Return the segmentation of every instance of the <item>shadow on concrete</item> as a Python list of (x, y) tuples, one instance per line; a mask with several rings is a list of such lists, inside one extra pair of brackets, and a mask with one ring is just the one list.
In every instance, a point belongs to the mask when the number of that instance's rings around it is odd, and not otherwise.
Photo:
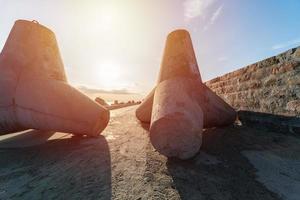
[(38, 145), (42, 144), (47, 142), (47, 141), (51, 136), (55, 134), (55, 132), (51, 131), (28, 130), (27, 130), (19, 134), (12, 136), (8, 135), (2, 136), (0, 138), (4, 138), (5, 139), (0, 139), (0, 148), (21, 148)]
[(181, 199), (269, 199), (280, 199), (278, 195), (268, 190), (264, 185), (257, 181), (255, 174), (256, 170), (253, 166), (243, 154), (242, 152), (246, 150), (264, 150), (280, 143), (284, 146), (284, 136), (274, 133), (267, 132), (264, 130), (258, 130), (250, 127), (242, 126), (232, 126), (227, 127), (208, 129), (203, 132), (203, 144), (199, 153), (192, 159), (185, 161), (170, 159), (167, 162), (167, 168), (173, 179), (175, 188), (179, 192)]
[(270, 131), (274, 131), (283, 133), (288, 134), (299, 134), (300, 132), (300, 117), (287, 116), (264, 113), (249, 111), (238, 111), (238, 115), (239, 119), (243, 124), (243, 125), (252, 126), (262, 126), (268, 130)]
[(102, 135), (101, 137), (91, 139), (87, 138), (75, 137), (64, 139), (51, 140), (44, 144), (27, 148), (8, 150), (0, 150), (0, 199), (111, 199), (111, 161), (108, 143)]

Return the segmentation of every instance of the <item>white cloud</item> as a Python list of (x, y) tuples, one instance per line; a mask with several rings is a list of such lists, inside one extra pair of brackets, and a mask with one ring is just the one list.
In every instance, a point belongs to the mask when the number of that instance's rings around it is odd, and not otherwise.
[(273, 50), (275, 50), (287, 48), (295, 45), (299, 45), (300, 43), (300, 38), (296, 39), (284, 42), (284, 43), (277, 44), (273, 46), (272, 47)]
[(189, 20), (200, 16), (204, 17), (205, 15), (205, 10), (215, 2), (215, 0), (187, 0), (183, 2), (184, 10), (184, 14), (185, 20)]
[(214, 24), (214, 23), (216, 20), (220, 15), (223, 9), (223, 5), (219, 6), (215, 12), (213, 14), (210, 19), (210, 24)]
[(222, 56), (217, 59), (219, 62), (227, 61), (228, 59), (228, 57), (226, 56)]
[(204, 31), (208, 30), (209, 27), (214, 24), (221, 14), (223, 10), (223, 5), (220, 5), (213, 13), (209, 13), (207, 12), (208, 8), (212, 6), (217, 0), (185, 0), (183, 4), (184, 8), (184, 13), (185, 21), (188, 21), (194, 18), (199, 17), (205, 18), (209, 16), (209, 17), (207, 20), (206, 24), (204, 24), (204, 28), (203, 29)]
[(209, 27), (209, 25), (205, 25), (203, 29), (205, 31), (207, 31)]
[(210, 26), (214, 24), (217, 19), (221, 14), (223, 9), (223, 5), (219, 6), (211, 16), (209, 21), (208, 24), (205, 25), (203, 29), (205, 31), (207, 31), (209, 27)]

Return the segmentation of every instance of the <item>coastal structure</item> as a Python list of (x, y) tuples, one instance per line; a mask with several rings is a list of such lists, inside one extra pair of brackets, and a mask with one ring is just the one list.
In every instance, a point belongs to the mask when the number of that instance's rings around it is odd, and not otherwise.
[(109, 111), (105, 108), (92, 100), (68, 84), (64, 69), (64, 66), (59, 51), (55, 35), (51, 30), (41, 25), (35, 21), (17, 20), (11, 31), (0, 56), (0, 133), (3, 134), (29, 129), (50, 130), (84, 135), (97, 136), (107, 126), (109, 119)]

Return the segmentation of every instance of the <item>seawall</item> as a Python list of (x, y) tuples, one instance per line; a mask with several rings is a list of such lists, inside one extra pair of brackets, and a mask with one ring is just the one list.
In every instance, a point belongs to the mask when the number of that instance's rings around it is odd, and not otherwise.
[(219, 77), (217, 77), (204, 83), (220, 96), (228, 103), (236, 109), (240, 111), (248, 111), (266, 113), (287, 116), (300, 117), (300, 47), (294, 48), (280, 54), (247, 66)]

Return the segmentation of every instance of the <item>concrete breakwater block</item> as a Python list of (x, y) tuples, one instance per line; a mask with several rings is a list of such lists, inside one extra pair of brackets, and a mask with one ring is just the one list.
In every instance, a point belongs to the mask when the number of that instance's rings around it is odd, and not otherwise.
[(166, 45), (161, 66), (157, 85), (145, 99), (136, 111), (136, 116), (140, 121), (150, 123), (150, 136), (153, 146), (161, 153), (169, 157), (177, 157), (181, 159), (187, 159), (192, 157), (198, 152), (201, 145), (201, 138), (202, 128), (207, 128), (211, 127), (224, 126), (231, 124), (236, 120), (236, 111), (221, 98), (211, 91), (207, 86), (202, 83), (201, 77), (189, 33), (184, 30), (176, 30), (169, 34), (167, 38)]
[(107, 126), (109, 119), (109, 111), (72, 87), (67, 82), (63, 64), (59, 51), (55, 35), (52, 31), (34, 21), (17, 20), (11, 31), (0, 56), (0, 134), (4, 134), (29, 129), (47, 130), (94, 136), (99, 135), (102, 130)]
[(202, 143), (203, 117), (202, 109), (196, 100), (191, 97), (192, 93), (189, 93), (189, 87), (191, 87), (191, 83), (190, 79), (178, 78), (166, 80), (158, 85), (155, 91), (150, 128), (150, 139), (152, 144), (159, 152), (168, 157), (177, 157), (181, 159), (187, 159), (195, 155), (199, 150)]
[(190, 35), (187, 30), (176, 30), (170, 33), (167, 37), (163, 56), (159, 75), (158, 82), (159, 83), (165, 80), (176, 77), (184, 77), (199, 80), (201, 83), (201, 77), (199, 69), (194, 51)]
[(193, 85), (192, 90), (194, 94), (193, 96), (196, 100), (203, 110), (204, 115), (203, 120), (204, 128), (220, 127), (229, 125), (233, 123), (236, 119), (237, 117), (237, 113), (234, 108), (233, 108), (228, 104), (220, 97), (217, 95), (209, 88), (204, 84), (196, 81), (193, 81)]
[(157, 88), (154, 88), (145, 98), (136, 110), (136, 116), (141, 122), (150, 123), (151, 119), (152, 111), (153, 102), (155, 90)]
[[(189, 79), (190, 85), (188, 89), (189, 94), (193, 94), (190, 97), (195, 99), (197, 103), (202, 107), (203, 111), (203, 128), (208, 128), (220, 126), (225, 126), (231, 124), (235, 121), (237, 115), (235, 110), (220, 97), (218, 96), (210, 89), (204, 84), (196, 80)], [(152, 109), (154, 104), (153, 103), (155, 89), (154, 88), (144, 100), (141, 105), (137, 108), (136, 113), (136, 117), (142, 122), (147, 123), (151, 123), (151, 116), (153, 111)], [(180, 93), (177, 92), (176, 95)]]

